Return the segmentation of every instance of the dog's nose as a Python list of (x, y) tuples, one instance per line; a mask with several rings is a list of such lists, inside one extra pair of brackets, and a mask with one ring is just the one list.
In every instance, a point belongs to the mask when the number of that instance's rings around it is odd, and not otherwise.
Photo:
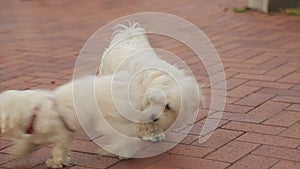
[(156, 115), (151, 115), (151, 120), (154, 122), (158, 121), (158, 117), (157, 119)]

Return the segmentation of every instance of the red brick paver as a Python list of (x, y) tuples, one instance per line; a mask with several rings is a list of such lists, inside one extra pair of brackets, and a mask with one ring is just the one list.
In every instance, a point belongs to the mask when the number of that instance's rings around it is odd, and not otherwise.
[[(199, 134), (205, 122), (211, 99), (211, 85), (206, 70), (201, 62), (190, 49), (173, 39), (155, 35), (149, 35), (150, 41), (154, 47), (161, 48), (172, 52), (181, 58), (189, 65), (199, 82), (204, 85), (204, 92), (207, 102), (207, 108), (200, 113), (195, 125), (189, 134), (180, 144), (164, 154), (149, 158), (121, 161), (117, 159), (97, 156), (97, 145), (82, 138), (76, 138), (70, 147), (71, 153), (71, 166), (65, 168), (78, 169), (90, 168), (139, 169), (257, 169), (300, 169), (300, 41), (300, 17), (288, 16), (281, 14), (268, 15), (254, 10), (243, 13), (233, 13), (232, 8), (236, 6), (242, 6), (246, 5), (246, 0), (232, 1), (221, 0), (161, 1), (134, 0), (112, 1), (108, 0), (98, 1), (62, 0), (10, 0), (0, 2), (0, 92), (10, 89), (52, 89), (69, 81), (72, 77), (74, 65), (81, 48), (89, 37), (102, 26), (119, 17), (138, 12), (145, 12), (149, 11), (170, 13), (189, 20), (203, 31), (212, 42), (219, 54), (225, 69), (227, 84), (227, 98), (224, 112), (218, 128), (205, 143), (198, 143)], [(50, 147), (40, 148), (24, 159), (18, 159), (14, 156), (15, 152), (15, 147), (13, 142), (0, 137), (0, 167), (5, 169), (24, 168), (45, 169), (45, 159), (50, 156)], [(158, 144), (148, 149), (154, 150), (161, 149)], [(187, 127), (178, 132), (187, 133)], [(218, 89), (220, 85), (213, 86)]]
[(267, 169), (271, 167), (273, 165), (278, 161), (278, 159), (270, 158), (262, 156), (250, 155), (248, 155), (246, 156), (228, 168), (231, 169), (258, 169), (256, 168), (263, 169)]
[(281, 161), (271, 168), (272, 169), (296, 169), (300, 168), (300, 163), (291, 161), (281, 160)]
[(266, 145), (264, 145), (260, 147), (253, 152), (252, 153), (252, 154), (265, 156), (267, 157), (271, 157), (276, 158), (289, 160), (293, 161), (300, 162), (300, 150), (298, 149), (294, 149), (282, 147), (272, 146)]
[(228, 166), (230, 164), (228, 163), (222, 162), (204, 159), (191, 157), (187, 156), (170, 155), (159, 162), (158, 164), (164, 166), (168, 166), (182, 168), (192, 169), (194, 168), (209, 169), (213, 168), (218, 169), (222, 169)]
[(258, 144), (249, 143), (238, 141), (232, 141), (223, 147), (208, 155), (206, 158), (220, 161), (231, 162), (231, 163), (241, 158), (245, 155), (249, 153), (255, 149), (260, 145)]

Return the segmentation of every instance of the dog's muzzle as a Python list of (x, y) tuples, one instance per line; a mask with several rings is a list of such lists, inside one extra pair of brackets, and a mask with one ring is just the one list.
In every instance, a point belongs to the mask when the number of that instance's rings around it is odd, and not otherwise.
[(159, 118), (156, 117), (156, 115), (151, 115), (151, 120), (154, 122), (158, 121)]

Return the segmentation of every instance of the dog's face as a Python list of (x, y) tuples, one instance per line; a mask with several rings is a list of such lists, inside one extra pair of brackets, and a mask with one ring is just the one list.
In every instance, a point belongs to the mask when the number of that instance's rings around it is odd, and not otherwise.
[(176, 80), (166, 74), (161, 74), (155, 77), (149, 84), (150, 86), (146, 92), (146, 100), (144, 110), (152, 109), (148, 113), (149, 121), (151, 121), (156, 125), (165, 130), (169, 129), (173, 124), (176, 124), (175, 127), (182, 127), (183, 125), (191, 123), (197, 114), (200, 107), (203, 107), (204, 103), (204, 100), (201, 93), (196, 81), (189, 77), (184, 77), (176, 79)]

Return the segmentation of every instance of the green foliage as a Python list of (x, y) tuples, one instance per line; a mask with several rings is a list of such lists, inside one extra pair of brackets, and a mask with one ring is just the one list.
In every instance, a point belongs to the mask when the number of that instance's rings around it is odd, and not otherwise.
[(300, 9), (298, 8), (286, 8), (288, 9), (285, 9), (282, 11), (288, 15), (291, 15), (300, 16)]
[(235, 13), (241, 13), (245, 12), (249, 10), (249, 8), (245, 7), (234, 7), (233, 10)]

